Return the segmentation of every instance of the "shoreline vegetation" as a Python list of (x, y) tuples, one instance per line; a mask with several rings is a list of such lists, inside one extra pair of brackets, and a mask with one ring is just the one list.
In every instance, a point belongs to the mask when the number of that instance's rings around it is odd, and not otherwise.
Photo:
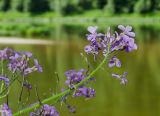
[(160, 9), (160, 1), (158, 0), (134, 0), (136, 1), (125, 0), (121, 1), (117, 0), (64, 0), (66, 1), (60, 0), (39, 0), (39, 3), (34, 0), (1, 0), (0, 3), (0, 22), (23, 23), (63, 23), (61, 24), (68, 23), (72, 24), (75, 23), (102, 23), (117, 24), (121, 23), (123, 24), (127, 23), (132, 24), (132, 23), (145, 24), (156, 24), (160, 22)]
[(115, 23), (117, 24), (118, 22), (117, 23), (113, 21), (118, 21), (124, 23), (127, 23), (123, 21), (129, 21), (129, 23), (145, 23), (143, 24), (152, 23), (160, 23), (160, 12), (147, 14), (121, 14), (107, 15), (101, 11), (96, 10), (92, 10), (90, 11), (86, 11), (86, 12), (82, 14), (78, 14), (66, 16), (61, 16), (53, 12), (49, 12), (41, 14), (33, 15), (29, 13), (13, 12), (10, 11), (6, 12), (0, 12), (0, 22), (10, 22), (17, 23), (32, 22), (43, 23), (47, 22), (51, 22), (56, 23), (56, 22), (63, 23), (73, 23), (72, 21), (77, 21), (75, 23), (92, 22), (99, 22)]
[(105, 22), (105, 25), (113, 25), (113, 26), (118, 24), (129, 25), (134, 25), (135, 27), (148, 26), (154, 26), (154, 28), (159, 28), (160, 24), (160, 12), (152, 13), (143, 15), (141, 14), (122, 14), (118, 15), (118, 14), (111, 15), (107, 15), (101, 11), (99, 10), (91, 10), (81, 14), (77, 14), (66, 16), (60, 16), (53, 12), (48, 12), (40, 14), (33, 15), (29, 13), (25, 12), (26, 13), (12, 11), (2, 12), (0, 12), (0, 36), (11, 37), (11, 36), (15, 37), (32, 38), (43, 38), (48, 39), (48, 38), (56, 40), (59, 38), (59, 33), (63, 32), (65, 33), (72, 30), (73, 28), (73, 33), (78, 33), (81, 31), (77, 29), (80, 27), (85, 29), (88, 25), (99, 25), (103, 28), (107, 28), (103, 26)]

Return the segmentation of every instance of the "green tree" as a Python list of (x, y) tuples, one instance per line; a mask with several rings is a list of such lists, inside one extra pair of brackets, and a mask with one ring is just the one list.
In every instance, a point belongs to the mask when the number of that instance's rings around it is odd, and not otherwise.
[(119, 14), (117, 13), (133, 13), (134, 9), (134, 6), (137, 0), (114, 0), (115, 12), (115, 13)]
[(50, 10), (49, 1), (47, 0), (37, 0), (39, 1), (35, 0), (30, 0), (29, 3), (29, 12), (34, 13), (43, 13)]
[[(56, 6), (56, 1), (58, 1), (58, 0), (49, 0), (49, 6), (51, 11), (54, 11)], [(59, 1), (60, 1), (60, 0)]]
[(103, 9), (106, 5), (108, 1), (109, 0), (95, 0), (96, 8), (101, 9)]
[(141, 0), (137, 1), (137, 3), (135, 4), (134, 11), (136, 13), (144, 13), (149, 12), (150, 7), (151, 3), (151, 1), (149, 0)]
[(160, 0), (151, 0), (150, 3), (151, 3), (150, 8), (151, 13), (152, 12), (156, 10), (160, 10)]
[(24, 0), (12, 0), (11, 3), (11, 10), (16, 11), (23, 11), (23, 4)]
[(105, 7), (104, 8), (105, 13), (110, 14), (114, 14), (115, 13), (115, 9), (114, 0), (107, 0), (107, 3)]
[(11, 0), (0, 0), (0, 10), (2, 11), (6, 11), (10, 9), (10, 4)]
[(62, 13), (65, 15), (69, 15), (79, 13), (81, 9), (80, 8), (78, 5), (80, 0), (66, 0), (62, 2), (61, 1)]
[(29, 12), (30, 8), (29, 4), (31, 3), (31, 0), (23, 0), (23, 11), (25, 12)]
[(60, 0), (54, 0), (53, 4), (52, 2), (53, 6), (52, 4), (52, 9), (54, 9), (54, 10), (58, 16), (61, 16), (62, 12), (62, 4), (60, 3), (64, 3)]
[(78, 2), (78, 6), (82, 8), (84, 10), (89, 10), (93, 8), (93, 1), (91, 0), (79, 0)]

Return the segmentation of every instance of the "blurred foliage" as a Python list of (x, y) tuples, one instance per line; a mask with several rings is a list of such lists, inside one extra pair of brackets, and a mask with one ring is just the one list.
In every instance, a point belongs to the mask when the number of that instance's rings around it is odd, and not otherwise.
[[(96, 24), (92, 23), (87, 23), (82, 25), (81, 23), (77, 24), (78, 23), (68, 24), (61, 24), (61, 25), (46, 23), (37, 23), (33, 22), (27, 23), (18, 23), (20, 24), (14, 23), (10, 23), (6, 22), (8, 23), (0, 23), (0, 36), (23, 37), (28, 38), (32, 38), (32, 37), (36, 39), (37, 38), (52, 39), (56, 40), (57, 39), (65, 40), (67, 39), (71, 40), (77, 38), (85, 38), (85, 34), (87, 33), (87, 30), (86, 30), (89, 25), (99, 25), (99, 31), (101, 32), (105, 32), (107, 24), (101, 23)], [(160, 40), (160, 33), (156, 33), (160, 31), (160, 25), (146, 25), (134, 24), (134, 29), (136, 33), (139, 37), (137, 41), (148, 42), (148, 41), (152, 42), (155, 41)], [(113, 29), (113, 30), (115, 29), (117, 24), (109, 24)], [(141, 34), (142, 32), (147, 34)], [(123, 24), (126, 25), (128, 24)], [(73, 38), (71, 37), (74, 36)]]
[(115, 12), (115, 8), (114, 1), (112, 0), (108, 0), (108, 2), (104, 8), (104, 11), (108, 14), (114, 14)]
[(55, 12), (60, 15), (69, 15), (82, 13), (88, 11), (86, 10), (91, 10), (96, 9), (101, 10), (107, 13), (113, 14), (113, 13), (117, 14), (118, 13), (140, 13), (144, 14), (145, 13), (149, 13), (154, 12), (160, 10), (160, 0), (38, 0), (38, 2), (35, 0), (0, 0), (0, 11), (3, 12), (10, 11), (8, 10), (15, 11), (23, 12), (27, 11), (32, 14), (32, 13), (36, 14), (50, 12)]
[(2, 24), (0, 24), (0, 31), (1, 29), (0, 34), (2, 36), (12, 36), (27, 37), (48, 37), (48, 38), (50, 37), (52, 32), (51, 29), (52, 31), (55, 27), (54, 25), (50, 26), (49, 24), (37, 24), (33, 23), (17, 24), (19, 25), (12, 23), (14, 24), (10, 24), (4, 23)]
[(12, 0), (0, 0), (0, 10), (2, 11), (6, 11), (10, 9), (11, 1)]

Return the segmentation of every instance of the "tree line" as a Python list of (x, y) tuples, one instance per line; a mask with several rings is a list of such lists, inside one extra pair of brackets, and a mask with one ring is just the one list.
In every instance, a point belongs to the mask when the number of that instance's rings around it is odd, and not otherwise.
[(40, 13), (51, 12), (55, 12), (61, 15), (70, 15), (75, 14), (82, 13), (88, 10), (97, 9), (99, 9), (109, 14), (131, 13), (137, 13), (141, 14), (150, 13), (157, 11), (160, 11), (160, 0), (0, 0), (0, 11), (2, 12), (11, 11), (26, 12), (38, 14)]

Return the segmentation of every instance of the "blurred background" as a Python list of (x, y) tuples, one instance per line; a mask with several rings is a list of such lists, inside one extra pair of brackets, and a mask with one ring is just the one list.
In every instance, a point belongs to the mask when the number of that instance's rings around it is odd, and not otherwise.
[[(103, 68), (107, 70), (101, 70), (95, 75), (96, 79), (96, 83), (92, 83), (92, 86), (97, 90), (95, 99), (85, 100), (82, 98), (77, 98), (73, 99), (69, 98), (68, 103), (72, 105), (76, 106), (76, 110), (75, 116), (134, 116), (160, 116), (160, 37), (160, 0), (0, 0), (0, 48), (10, 47), (16, 50), (25, 51), (25, 50), (33, 52), (38, 59), (43, 68), (43, 73), (41, 74), (36, 73), (30, 75), (29, 80), (33, 85), (37, 84), (39, 96), (41, 100), (49, 96), (56, 91), (56, 77), (55, 72), (58, 72), (60, 79), (59, 87), (64, 87), (64, 82), (66, 78), (63, 73), (70, 69), (74, 69), (87, 68), (87, 64), (83, 60), (80, 54), (87, 43), (86, 36), (88, 26), (99, 26), (99, 32), (106, 32), (107, 27), (110, 26), (113, 31), (117, 29), (117, 25), (121, 24), (125, 25), (131, 25), (136, 34), (136, 41), (138, 45), (138, 50), (131, 53), (130, 54), (124, 53), (118, 55), (123, 64), (123, 68), (110, 70), (107, 68), (107, 64)], [(23, 95), (24, 101), (20, 104), (18, 101), (19, 94), (21, 89), (19, 83), (15, 82), (11, 88), (9, 96), (9, 104), (13, 111), (16, 111), (22, 108), (26, 105), (38, 101), (34, 88), (31, 92), (31, 95), (28, 102), (26, 99), (28, 95), (27, 89)], [(128, 71), (129, 75), (128, 76), (129, 83), (125, 86), (120, 85), (119, 82), (111, 77), (111, 72), (116, 72), (123, 73), (123, 71)], [(67, 109), (65, 105), (54, 104), (62, 116), (68, 116), (72, 115)], [(94, 63), (90, 57), (93, 66), (96, 66), (99, 62)]]

